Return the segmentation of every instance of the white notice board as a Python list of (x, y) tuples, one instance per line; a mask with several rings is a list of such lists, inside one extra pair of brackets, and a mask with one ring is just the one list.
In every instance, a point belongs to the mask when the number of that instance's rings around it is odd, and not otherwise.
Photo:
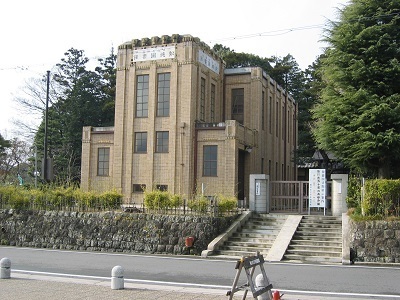
[(309, 172), (309, 207), (316, 207), (325, 208), (326, 206), (326, 170), (324, 169), (310, 169)]

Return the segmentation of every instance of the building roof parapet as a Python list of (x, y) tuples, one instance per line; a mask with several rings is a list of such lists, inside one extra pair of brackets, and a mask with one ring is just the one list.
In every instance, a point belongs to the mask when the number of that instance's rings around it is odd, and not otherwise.
[(100, 133), (105, 133), (114, 132), (114, 127), (112, 126), (108, 126), (110, 127), (91, 127), (91, 131), (93, 132)]
[(195, 128), (198, 129), (225, 129), (226, 125), (224, 122), (214, 123), (206, 123), (198, 122), (196, 123), (195, 124)]
[(117, 48), (121, 49), (125, 49), (142, 48), (154, 46), (164, 46), (170, 44), (177, 44), (182, 43), (193, 42), (199, 45), (201, 49), (202, 49), (213, 55), (215, 59), (216, 58), (221, 59), (210, 47), (210, 46), (203, 42), (197, 37), (193, 37), (192, 35), (188, 34), (181, 35), (179, 34), (174, 34), (170, 35), (154, 36), (150, 38), (146, 37), (139, 39), (134, 39), (130, 41), (124, 43)]
[[(227, 75), (234, 75), (251, 74), (252, 70), (261, 67), (239, 67), (237, 68), (229, 68), (224, 70), (224, 74)], [(273, 85), (277, 87), (275, 88), (283, 94), (283, 95), (287, 95), (289, 100), (290, 100), (294, 103), (296, 102), (295, 101), (293, 97), (285, 90), (272, 78), (264, 71), (266, 70), (262, 70), (263, 77), (268, 80), (269, 78), (269, 82)]]

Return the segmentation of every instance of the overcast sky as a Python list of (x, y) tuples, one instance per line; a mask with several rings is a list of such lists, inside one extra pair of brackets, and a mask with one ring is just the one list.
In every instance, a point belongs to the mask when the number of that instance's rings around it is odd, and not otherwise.
[(346, 4), (349, 0), (240, 0), (204, 0), (200, 1), (180, 0), (154, 0), (150, 1), (128, 0), (105, 1), (101, 0), (74, 0), (66, 1), (44, 0), (13, 0), (2, 3), (0, 23), (1, 32), (0, 63), (0, 133), (7, 138), (13, 138), (13, 119), (22, 119), (14, 99), (27, 78), (40, 78), (64, 57), (64, 53), (71, 47), (85, 51), (86, 56), (94, 60), (108, 55), (111, 48), (136, 38), (178, 34), (190, 34), (201, 39), (212, 47), (216, 43), (222, 44), (238, 52), (252, 53), (263, 57), (292, 55), (303, 70), (309, 66), (322, 51), (323, 43), (319, 42), (323, 33), (323, 26), (328, 19), (335, 20), (337, 16), (337, 9)]

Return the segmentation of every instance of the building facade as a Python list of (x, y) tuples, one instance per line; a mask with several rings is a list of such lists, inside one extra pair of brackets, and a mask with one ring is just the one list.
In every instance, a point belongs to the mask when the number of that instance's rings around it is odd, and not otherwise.
[(223, 62), (205, 43), (189, 35), (174, 35), (133, 40), (119, 46), (117, 60), (117, 76), (114, 127), (84, 127), (82, 145), (82, 167), (81, 188), (85, 190), (105, 190), (116, 189), (124, 194), (125, 203), (143, 203), (143, 188), (167, 190), (187, 198), (197, 193), (212, 197), (218, 194), (237, 197), (242, 200), (249, 196), (249, 174), (269, 174), (272, 180), (295, 180), (298, 173), (292, 157), (297, 144), (297, 107), (295, 101), (259, 67), (226, 69)]

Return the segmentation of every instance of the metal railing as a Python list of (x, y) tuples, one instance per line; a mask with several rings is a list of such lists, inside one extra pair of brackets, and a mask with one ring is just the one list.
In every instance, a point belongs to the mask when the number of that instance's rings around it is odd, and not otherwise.
[[(277, 212), (294, 213), (303, 214), (308, 213), (309, 209), (309, 181), (270, 181), (270, 212)], [(327, 193), (326, 198), (327, 204), (327, 209), (330, 210), (331, 194), (331, 186), (332, 182), (328, 180), (326, 189)], [(309, 210), (319, 212), (321, 208), (312, 208)]]

